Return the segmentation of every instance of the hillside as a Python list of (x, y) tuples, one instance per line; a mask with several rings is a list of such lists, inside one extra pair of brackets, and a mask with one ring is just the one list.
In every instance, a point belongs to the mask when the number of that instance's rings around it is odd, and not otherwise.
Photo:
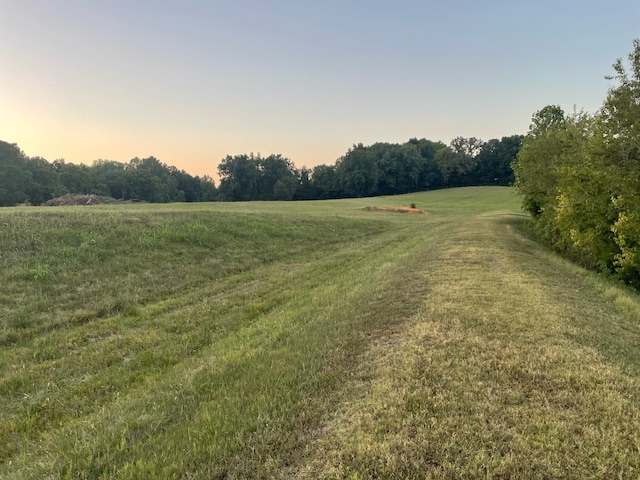
[[(636, 296), (553, 255), (528, 238), (518, 199), (507, 187), (478, 187), (363, 199), (321, 201), (59, 207), (1, 210), (0, 385), (0, 478), (448, 478), (471, 477), (564, 478), (636, 478), (640, 470), (640, 350), (640, 300)], [(372, 208), (411, 205), (427, 213), (401, 213)]]

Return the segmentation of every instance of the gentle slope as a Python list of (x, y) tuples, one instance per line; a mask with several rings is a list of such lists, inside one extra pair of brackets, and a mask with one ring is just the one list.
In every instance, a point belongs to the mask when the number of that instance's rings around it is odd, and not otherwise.
[[(521, 232), (526, 219), (517, 210), (518, 201), (507, 188), (470, 188), (383, 198), (319, 202), (228, 204), (8, 210), (0, 212), (0, 238), (5, 249), (2, 274), (0, 390), (0, 476), (6, 478), (225, 478), (299, 478), (612, 477), (635, 478), (639, 471), (640, 304), (636, 295), (619, 289), (545, 251)], [(374, 212), (365, 207), (407, 205), (412, 202), (429, 214)]]

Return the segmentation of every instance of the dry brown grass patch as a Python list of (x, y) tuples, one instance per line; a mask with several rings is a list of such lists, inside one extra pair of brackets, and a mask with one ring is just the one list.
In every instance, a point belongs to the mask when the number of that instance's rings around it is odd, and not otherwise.
[(372, 207), (367, 207), (363, 210), (369, 211), (378, 212), (407, 213), (429, 214), (428, 212), (414, 207), (404, 206), (392, 206), (388, 207), (382, 206), (376, 206)]

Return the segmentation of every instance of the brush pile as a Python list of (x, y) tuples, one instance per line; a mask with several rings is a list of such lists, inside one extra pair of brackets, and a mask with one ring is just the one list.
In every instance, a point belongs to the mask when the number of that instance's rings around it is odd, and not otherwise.
[(112, 199), (108, 197), (99, 196), (94, 194), (65, 194), (63, 196), (51, 199), (44, 204), (47, 206), (62, 206), (85, 205), (95, 205), (109, 203)]

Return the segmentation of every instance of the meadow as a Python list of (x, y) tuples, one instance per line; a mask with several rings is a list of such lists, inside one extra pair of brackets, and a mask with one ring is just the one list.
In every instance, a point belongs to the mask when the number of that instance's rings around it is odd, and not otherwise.
[[(11, 208), (0, 209), (0, 479), (180, 479), (557, 478), (637, 478), (640, 473), (640, 300), (635, 292), (565, 261), (530, 239), (519, 199), (508, 187), (471, 187), (388, 197), (323, 201)], [(379, 208), (413, 204), (427, 213), (386, 212)]]

